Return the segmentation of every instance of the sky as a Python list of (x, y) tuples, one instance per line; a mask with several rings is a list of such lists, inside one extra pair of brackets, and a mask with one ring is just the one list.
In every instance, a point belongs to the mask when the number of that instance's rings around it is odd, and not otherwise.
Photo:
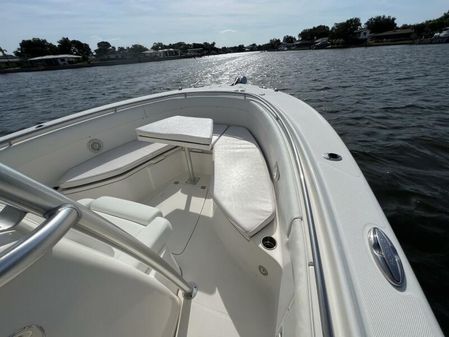
[(360, 17), (363, 22), (373, 16), (386, 14), (396, 17), (398, 24), (419, 22), (441, 16), (444, 12), (449, 11), (449, 0), (443, 0), (295, 0), (129, 0), (0, 0), (0, 46), (11, 53), (17, 48), (21, 40), (35, 37), (44, 38), (55, 44), (63, 36), (89, 43), (92, 49), (96, 49), (96, 43), (103, 40), (109, 41), (114, 46), (129, 46), (136, 43), (149, 47), (155, 42), (172, 43), (180, 41), (189, 42), (216, 42), (218, 47), (254, 43), (265, 43), (274, 37), (282, 39), (285, 34), (296, 36), (303, 29), (322, 24), (331, 26), (336, 22), (340, 22), (352, 17)]

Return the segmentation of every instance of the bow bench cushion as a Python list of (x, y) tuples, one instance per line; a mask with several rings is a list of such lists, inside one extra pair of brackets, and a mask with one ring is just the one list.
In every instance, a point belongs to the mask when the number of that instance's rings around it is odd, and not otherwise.
[(214, 145), (213, 155), (214, 159), (213, 194), (214, 200), (230, 221), (245, 238), (249, 239), (274, 219), (276, 206), (272, 181), (263, 155), (255, 139), (247, 129), (242, 127), (230, 126), (223, 134)]

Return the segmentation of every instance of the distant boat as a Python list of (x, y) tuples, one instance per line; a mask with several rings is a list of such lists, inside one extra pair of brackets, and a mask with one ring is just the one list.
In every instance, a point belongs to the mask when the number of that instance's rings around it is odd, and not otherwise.
[(301, 100), (276, 90), (247, 85), (243, 77), (231, 85), (175, 90), (106, 105), (38, 125), (0, 138), (0, 336), (187, 337), (235, 336), (250, 337), (312, 336), (379, 337), (443, 336), (438, 324), (404, 253), (380, 206), (352, 155), (338, 135), (320, 114)]

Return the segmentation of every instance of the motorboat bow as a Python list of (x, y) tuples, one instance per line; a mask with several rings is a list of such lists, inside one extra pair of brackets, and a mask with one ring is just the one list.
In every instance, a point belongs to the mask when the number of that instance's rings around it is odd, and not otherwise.
[(325, 119), (305, 102), (277, 90), (262, 88), (237, 81), (231, 86), (216, 86), (176, 90), (102, 106), (38, 125), (0, 138), (0, 307), (0, 336), (153, 336), (158, 337), (267, 336), (443, 336), (440, 328), (400, 245), (361, 171), (346, 146)]

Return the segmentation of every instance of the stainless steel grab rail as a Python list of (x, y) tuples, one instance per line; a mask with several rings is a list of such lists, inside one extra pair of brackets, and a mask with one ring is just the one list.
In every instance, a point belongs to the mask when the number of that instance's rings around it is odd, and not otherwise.
[[(0, 199), (17, 208), (49, 218), (56, 210), (69, 208), (75, 210), (79, 215), (79, 219), (71, 220), (67, 230), (72, 224), (77, 229), (104, 242), (133, 257), (161, 274), (182, 290), (185, 298), (193, 298), (197, 291), (196, 284), (188, 282), (173, 268), (155, 252), (131, 235), (107, 220), (101, 217), (86, 207), (73, 201), (56, 191), (12, 169), (4, 164), (0, 164)], [(1, 268), (3, 253), (0, 257), (0, 279), (5, 278), (6, 282), (13, 279), (7, 275), (17, 275), (24, 270), (25, 262), (17, 258), (5, 271)], [(39, 245), (44, 253), (46, 248), (50, 248), (64, 235), (65, 231), (58, 238), (55, 234), (54, 240), (36, 241), (36, 237), (30, 236), (29, 241), (35, 241), (34, 250)], [(52, 227), (56, 224), (64, 228), (69, 221), (65, 222), (60, 218), (53, 220)], [(49, 232), (43, 232), (43, 226), (54, 219), (57, 215), (36, 229), (36, 233), (40, 233), (44, 236)], [(33, 260), (29, 259), (28, 262), (34, 263), (43, 254)]]
[(45, 221), (33, 231), (29, 236), (13, 245), (0, 254), (0, 286), (4, 285), (20, 274), (37, 261), (62, 238), (67, 231), (76, 223), (79, 218), (79, 214), (77, 210), (70, 206), (63, 206), (55, 212), (53, 216)]

